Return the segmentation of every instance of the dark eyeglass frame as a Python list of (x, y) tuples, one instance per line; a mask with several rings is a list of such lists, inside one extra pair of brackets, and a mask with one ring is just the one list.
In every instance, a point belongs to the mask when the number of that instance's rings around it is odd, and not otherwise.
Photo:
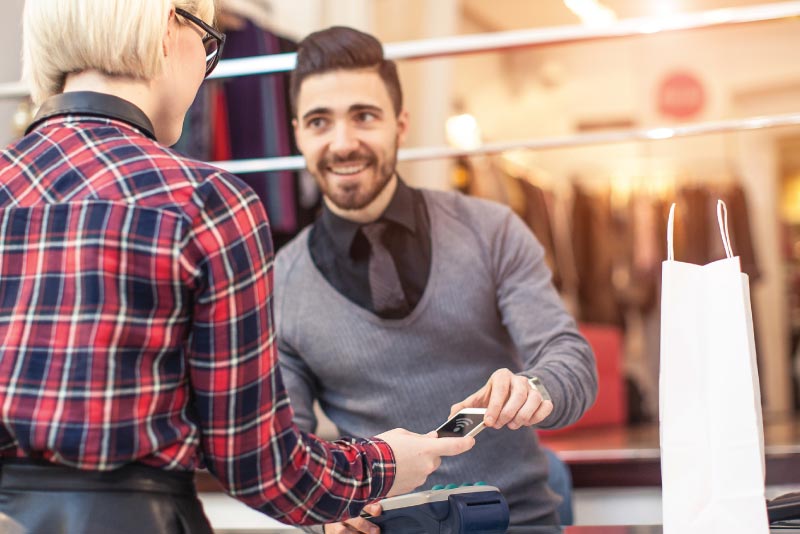
[(180, 8), (175, 8), (175, 13), (195, 24), (205, 31), (206, 35), (201, 38), (205, 49), (206, 43), (213, 39), (217, 42), (217, 49), (215, 55), (209, 60), (207, 57), (205, 74), (206, 78), (212, 72), (219, 62), (226, 39), (226, 35), (213, 27), (198, 17)]

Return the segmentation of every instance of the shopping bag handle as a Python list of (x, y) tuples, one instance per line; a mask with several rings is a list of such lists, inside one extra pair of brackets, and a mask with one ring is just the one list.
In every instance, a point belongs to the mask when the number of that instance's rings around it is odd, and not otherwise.
[(733, 256), (728, 226), (727, 207), (723, 200), (719, 199), (717, 203), (717, 216), (721, 237), (727, 258), (732, 258)]
[(673, 242), (674, 224), (674, 215), (675, 211), (676, 203), (672, 203), (669, 213), (667, 229), (667, 236), (668, 258), (669, 261), (674, 261), (674, 246)]
[[(720, 199), (717, 202), (717, 218), (721, 237), (727, 258), (732, 258), (733, 254), (731, 244), (728, 225), (727, 207), (724, 201)], [(669, 213), (667, 229), (667, 233), (668, 261), (674, 261), (674, 241), (673, 237), (674, 231), (674, 216), (676, 204), (672, 203)]]

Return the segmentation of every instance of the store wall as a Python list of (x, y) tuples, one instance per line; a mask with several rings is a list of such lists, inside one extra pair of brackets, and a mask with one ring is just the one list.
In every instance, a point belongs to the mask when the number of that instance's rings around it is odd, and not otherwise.
[[(800, 85), (800, 76), (792, 53), (800, 44), (800, 33), (797, 21), (787, 21), (550, 47), (518, 52), (476, 55), (457, 60), (453, 99), (464, 102), (464, 108), (476, 117), (487, 142), (574, 134), (581, 123), (599, 125), (626, 122), (637, 128), (679, 124), (658, 111), (657, 87), (666, 74), (677, 69), (690, 71), (701, 80), (705, 91), (705, 104), (688, 122), (800, 111), (798, 98), (770, 98), (773, 92)], [(757, 254), (764, 275), (753, 296), (765, 364), (762, 378), (769, 412), (784, 413), (790, 406), (788, 342), (784, 281), (778, 244), (777, 191), (778, 180), (772, 131), (734, 133), (643, 143), (630, 143), (545, 151), (526, 155), (529, 161), (545, 170), (556, 181), (567, 181), (575, 175), (604, 184), (623, 174), (640, 185), (660, 173), (689, 181), (722, 180), (738, 174), (749, 196)], [(468, 24), (461, 31), (480, 31)]]
[[(21, 17), (23, 0), (3, 0), (2, 14), (3, 24), (0, 33), (0, 83), (17, 82), (21, 75), (21, 63), (20, 59), (21, 47)], [(13, 100), (0, 100), (0, 146), (6, 146), (11, 140), (11, 124), (14, 113), (19, 103)]]

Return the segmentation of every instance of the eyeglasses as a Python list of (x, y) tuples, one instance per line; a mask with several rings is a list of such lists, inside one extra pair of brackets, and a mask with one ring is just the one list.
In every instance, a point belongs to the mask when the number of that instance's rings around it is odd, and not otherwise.
[(205, 75), (208, 76), (218, 64), (226, 38), (225, 34), (217, 30), (198, 17), (180, 8), (175, 9), (176, 14), (181, 16), (194, 23), (207, 33), (201, 38), (206, 52), (206, 68)]

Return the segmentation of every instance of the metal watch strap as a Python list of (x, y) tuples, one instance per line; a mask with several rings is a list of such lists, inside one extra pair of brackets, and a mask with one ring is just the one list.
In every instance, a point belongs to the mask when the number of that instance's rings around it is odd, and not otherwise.
[(547, 390), (541, 382), (538, 377), (529, 377), (528, 382), (531, 388), (539, 392), (543, 400), (552, 401), (552, 399)]

